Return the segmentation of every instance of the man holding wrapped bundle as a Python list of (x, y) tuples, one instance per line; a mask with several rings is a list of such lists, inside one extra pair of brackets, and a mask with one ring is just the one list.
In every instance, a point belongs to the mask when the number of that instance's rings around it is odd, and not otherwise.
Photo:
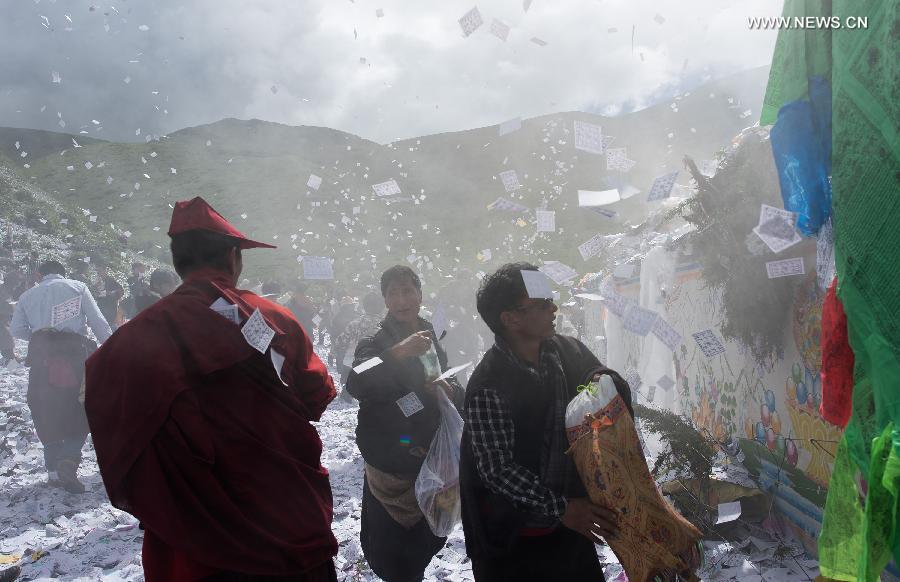
[(495, 342), (472, 374), (467, 387), (460, 471), (463, 522), (467, 547), (476, 581), (515, 580), (603, 580), (603, 575), (594, 544), (618, 534), (620, 517), (616, 511), (591, 503), (571, 458), (566, 455), (565, 413), (567, 405), (576, 395), (578, 386), (610, 374), (630, 413), (631, 397), (628, 385), (619, 375), (603, 366), (587, 347), (574, 338), (556, 335), (554, 323), (556, 308), (543, 275), (528, 262), (505, 265), (484, 280), (477, 294), (477, 311), (495, 334)]

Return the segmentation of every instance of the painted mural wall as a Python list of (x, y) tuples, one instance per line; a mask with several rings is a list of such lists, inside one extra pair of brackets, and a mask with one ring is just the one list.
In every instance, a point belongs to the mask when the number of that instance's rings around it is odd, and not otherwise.
[[(756, 361), (745, 347), (736, 342), (723, 342), (725, 353), (710, 358), (706, 357), (692, 338), (691, 333), (711, 329), (720, 338), (721, 300), (718, 294), (705, 287), (699, 268), (695, 265), (677, 267), (665, 289), (664, 301), (655, 309), (682, 334), (682, 342), (671, 356), (674, 387), (650, 405), (666, 405), (693, 419), (694, 423), (720, 440), (738, 438), (745, 455), (745, 465), (756, 475), (759, 485), (773, 494), (774, 503), (787, 527), (804, 542), (810, 552), (815, 554), (815, 539), (821, 527), (822, 510), (840, 430), (822, 419), (818, 411), (821, 397), (820, 370), (820, 333), (821, 311), (824, 294), (817, 285), (815, 272), (806, 275), (798, 287), (790, 312), (791, 316), (784, 324), (784, 349), (767, 361)], [(645, 369), (647, 343), (626, 332), (622, 337), (619, 354), (610, 344), (609, 365), (619, 369)], [(618, 284), (619, 293), (637, 301), (641, 294), (638, 280)], [(646, 385), (654, 380), (645, 377), (639, 400), (648, 395)], [(601, 317), (619, 319), (606, 311)]]

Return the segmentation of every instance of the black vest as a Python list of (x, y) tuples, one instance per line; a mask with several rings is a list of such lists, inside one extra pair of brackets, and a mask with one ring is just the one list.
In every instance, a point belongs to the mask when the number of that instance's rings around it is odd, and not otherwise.
[[(541, 476), (541, 455), (548, 414), (554, 405), (554, 395), (551, 387), (541, 385), (533, 376), (515, 364), (495, 346), (486, 353), (469, 380), (466, 392), (466, 408), (472, 397), (485, 388), (497, 391), (508, 407), (515, 429), (514, 462)], [(466, 428), (462, 436), (460, 463), (460, 475), (462, 514), (467, 554), (474, 559), (501, 555), (510, 549), (518, 537), (518, 532), (529, 520), (529, 514), (519, 509), (507, 498), (488, 490), (478, 474), (469, 434)], [(603, 366), (585, 345), (573, 338), (558, 335), (551, 339), (560, 355), (564, 368), (570, 400), (577, 394), (577, 386), (588, 382), (595, 373), (609, 373), (631, 412), (631, 394), (627, 384), (619, 374)], [(584, 497), (586, 492), (578, 476), (573, 462), (569, 456), (566, 471), (566, 484), (563, 491), (556, 492), (569, 498)]]

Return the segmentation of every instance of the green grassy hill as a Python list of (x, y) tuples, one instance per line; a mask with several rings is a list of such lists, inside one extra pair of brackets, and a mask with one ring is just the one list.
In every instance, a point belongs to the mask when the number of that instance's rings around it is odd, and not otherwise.
[[(76, 138), (83, 147), (71, 148), (71, 136), (7, 129), (0, 134), (7, 149), (11, 139), (54, 145), (32, 146), (29, 169), (21, 171), (63, 203), (79, 206), (98, 216), (97, 230), (110, 223), (133, 234), (128, 244), (163, 258), (168, 254), (166, 232), (173, 202), (201, 194), (246, 234), (279, 245), (279, 250), (248, 252), (246, 272), (249, 276), (287, 280), (299, 275), (298, 255), (334, 256), (337, 276), (343, 280), (371, 280), (372, 273), (414, 254), (426, 279), (437, 271), (449, 276), (458, 266), (486, 270), (506, 259), (560, 260), (585, 273), (603, 266), (580, 258), (576, 247), (598, 232), (621, 232), (624, 223), (638, 224), (647, 214), (646, 194), (654, 177), (680, 168), (684, 154), (707, 160), (758, 117), (767, 71), (758, 69), (696, 89), (672, 101), (613, 119), (573, 111), (524, 120), (520, 130), (500, 137), (497, 126), (433, 135), (382, 145), (342, 132), (320, 127), (293, 127), (256, 120), (227, 120), (175, 132), (157, 142), (125, 144)], [(605, 158), (574, 149), (573, 121), (594, 122), (615, 139), (611, 147), (625, 147), (637, 165), (627, 174), (606, 171)], [(603, 190), (616, 183), (632, 185), (642, 193), (609, 207), (620, 214), (615, 221), (577, 207), (577, 189)], [(486, 210), (487, 205), (501, 195), (533, 209), (543, 204), (557, 212), (557, 233), (536, 235), (532, 211), (519, 215)], [(391, 201), (375, 197), (371, 185), (395, 178), (404, 194)], [(511, 195), (505, 192), (498, 173), (514, 169), (523, 187)], [(310, 173), (324, 179), (318, 192), (306, 186)], [(475, 256), (488, 247), (494, 257), (483, 266)], [(679, 183), (688, 184), (687, 172), (681, 172)]]

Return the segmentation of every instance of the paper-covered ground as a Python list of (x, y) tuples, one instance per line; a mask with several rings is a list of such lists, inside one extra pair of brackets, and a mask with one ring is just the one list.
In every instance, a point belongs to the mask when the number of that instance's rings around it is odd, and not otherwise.
[[(8, 368), (0, 365), (0, 548), (0, 573), (15, 564), (23, 566), (19, 580), (143, 580), (141, 561), (141, 532), (134, 517), (113, 508), (107, 501), (89, 438), (84, 459), (79, 474), (88, 491), (80, 496), (47, 486), (41, 447), (33, 429), (26, 401), (27, 369), (13, 365)], [(341, 546), (336, 561), (340, 580), (357, 581), (379, 580), (368, 568), (358, 543), (363, 464), (354, 440), (357, 406), (336, 399), (317, 426), (324, 443), (323, 463), (330, 472), (334, 498), (334, 532)], [(818, 574), (814, 562), (804, 559), (800, 546), (750, 538), (741, 544), (729, 544), (722, 541), (707, 541), (707, 567), (704, 580), (811, 580)], [(457, 527), (443, 550), (431, 562), (426, 572), (426, 580), (472, 580), (471, 566), (466, 557), (461, 527)], [(608, 580), (624, 580), (621, 569), (608, 549), (600, 549)]]

